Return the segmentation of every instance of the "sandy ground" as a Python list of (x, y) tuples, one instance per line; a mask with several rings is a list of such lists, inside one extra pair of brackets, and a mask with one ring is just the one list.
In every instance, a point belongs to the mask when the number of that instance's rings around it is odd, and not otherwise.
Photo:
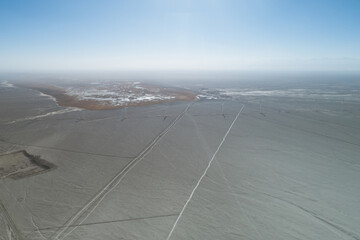
[[(7, 213), (0, 212), (0, 239), (10, 239), (9, 230), (15, 239), (166, 239), (345, 239), (360, 239), (360, 192), (358, 187), (360, 180), (360, 118), (358, 102), (342, 102), (325, 99), (312, 100), (289, 97), (238, 97), (231, 100), (204, 100), (190, 104), (182, 102), (114, 110), (94, 111), (67, 111), (45, 96), (41, 96), (35, 91), (18, 88), (2, 88), (0, 96), (0, 154), (24, 149), (58, 166), (55, 170), (27, 178), (15, 180), (7, 178), (0, 180), (0, 199)], [(48, 113), (62, 111), (59, 115)]]

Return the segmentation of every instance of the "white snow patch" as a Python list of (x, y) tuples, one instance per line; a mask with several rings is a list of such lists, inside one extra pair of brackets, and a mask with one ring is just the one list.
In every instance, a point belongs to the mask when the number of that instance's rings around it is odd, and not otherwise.
[(227, 88), (229, 89), (208, 89), (200, 91), (202, 93), (198, 96), (204, 99), (218, 99), (224, 97), (250, 96), (254, 96), (254, 97), (258, 96), (279, 97), (293, 97), (308, 98), (331, 99), (343, 99), (345, 98), (350, 99), (357, 98), (360, 96), (360, 92), (350, 92), (352, 93), (346, 92), (336, 91), (317, 89), (295, 89), (273, 90), (253, 89), (243, 88), (245, 89), (238, 88), (240, 89)]
[[(160, 93), (160, 89), (157, 88), (149, 90), (145, 88), (140, 86), (140, 82), (135, 82), (127, 86), (119, 88), (116, 84), (112, 90), (101, 88), (92, 87), (90, 88), (68, 88), (66, 94), (71, 96), (75, 96), (78, 100), (91, 100), (106, 104), (110, 104), (114, 106), (120, 106), (125, 105), (129, 103), (137, 103), (164, 100), (176, 98), (174, 96), (170, 96)], [(135, 90), (131, 88), (139, 89), (140, 90)], [(148, 90), (151, 93), (147, 93)]]
[(47, 94), (45, 94), (41, 92), (39, 92), (39, 95), (42, 96), (50, 98), (52, 100), (57, 103), (56, 99), (52, 96)]
[(43, 118), (50, 116), (58, 115), (67, 113), (76, 111), (80, 111), (83, 109), (73, 107), (70, 107), (56, 111), (50, 112), (45, 114), (39, 115), (34, 116), (21, 119), (13, 120), (15, 121), (8, 122), (8, 124), (17, 123), (15, 122), (20, 122), (28, 120), (33, 120)]
[(3, 81), (2, 83), (1, 81), (1, 86), (7, 88), (14, 88), (15, 86), (7, 81)]

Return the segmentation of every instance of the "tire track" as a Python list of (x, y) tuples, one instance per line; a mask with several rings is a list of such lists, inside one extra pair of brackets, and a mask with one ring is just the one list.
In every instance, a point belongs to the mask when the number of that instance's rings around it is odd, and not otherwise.
[(190, 103), (185, 109), (185, 110), (178, 115), (176, 119), (153, 140), (138, 156), (131, 161), (109, 181), (98, 193), (94, 196), (74, 215), (62, 226), (60, 230), (57, 231), (49, 238), (55, 240), (63, 240), (73, 231), (87, 219), (87, 218), (96, 208), (102, 201), (108, 193), (109, 193), (117, 186), (130, 170), (136, 166), (154, 147), (166, 134), (170, 130), (188, 111), (192, 103)]
[(221, 147), (225, 141), (228, 135), (236, 121), (240, 115), (245, 105), (243, 104), (241, 108), (231, 124), (229, 128), (222, 139), (222, 140), (216, 150), (209, 162), (203, 173), (196, 184), (190, 195), (179, 214), (172, 227), (166, 239), (167, 240), (169, 240), (171, 237), (175, 229), (187, 206), (191, 200), (195, 192), (200, 184), (202, 180), (205, 176), (212, 163)]

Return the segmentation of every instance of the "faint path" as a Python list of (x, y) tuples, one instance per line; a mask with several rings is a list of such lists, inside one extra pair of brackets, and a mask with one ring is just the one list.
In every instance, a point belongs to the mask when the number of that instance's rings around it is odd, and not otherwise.
[(257, 226), (256, 222), (252, 217), (248, 215), (238, 199), (237, 195), (235, 191), (232, 186), (231, 182), (230, 181), (226, 176), (222, 167), (220, 163), (216, 158), (215, 161), (217, 164), (220, 170), (221, 174), (224, 179), (226, 183), (227, 187), (232, 195), (234, 196), (237, 206), (243, 211), (245, 216), (248, 220), (248, 222), (251, 222), (252, 224), (251, 226), (255, 231), (258, 236), (258, 239), (262, 239), (262, 240), (266, 239), (264, 237), (258, 229)]
[(115, 176), (94, 196), (90, 199), (86, 205), (85, 205), (63, 225), (60, 230), (56, 231), (49, 239), (54, 239), (61, 240), (65, 238), (81, 224), (87, 219), (87, 218), (96, 208), (102, 201), (108, 193), (109, 193), (117, 186), (130, 170), (136, 166), (147, 154), (151, 152), (153, 148), (166, 134), (187, 112), (192, 104), (191, 102), (185, 109), (185, 110), (178, 115), (176, 119), (153, 140), (138, 156), (131, 161), (119, 172)]
[(224, 142), (226, 138), (240, 114), (245, 106), (243, 103), (242, 107), (234, 119), (219, 145), (208, 164), (204, 172), (200, 178), (199, 179), (196, 185), (192, 191), (190, 195), (182, 209), (179, 214), (175, 222), (174, 223), (172, 228), (166, 240), (168, 240), (171, 238), (172, 234), (176, 227), (178, 222), (183, 214), (187, 206), (191, 200), (194, 194), (200, 183), (206, 174), (217, 154)]
[(343, 143), (350, 144), (355, 146), (360, 147), (360, 144), (355, 143), (342, 139), (324, 134), (301, 128), (292, 126), (287, 124), (277, 122), (277, 121), (270, 120), (263, 118), (248, 115), (248, 117), (258, 119), (262, 121), (264, 121), (281, 126), (293, 129), (304, 132), (319, 136), (333, 140), (335, 140)]
[[(135, 157), (125, 156), (121, 156), (109, 154), (104, 154), (87, 152), (61, 148), (51, 147), (41, 146), (26, 144), (17, 143), (5, 140), (0, 138), (0, 142), (19, 146), (24, 147), (31, 147), (36, 148), (53, 150), (60, 151), (75, 153), (98, 156), (106, 157), (121, 158), (127, 159), (131, 158), (131, 159)], [(12, 151), (10, 150), (6, 151), (8, 152)]]
[[(240, 202), (235, 191), (231, 185), (232, 185), (230, 181), (226, 176), (224, 171), (220, 163), (217, 158), (215, 158), (215, 162), (218, 166), (220, 170), (220, 172), (222, 176), (225, 181), (226, 185), (229, 190), (231, 195), (234, 196), (237, 206), (244, 212), (245, 216), (248, 220), (248, 222), (250, 222), (253, 224), (251, 225), (254, 229), (254, 230), (258, 236), (257, 240), (258, 239), (262, 239), (263, 240), (265, 239), (258, 229), (255, 220), (248, 215), (245, 211)], [(200, 131), (197, 123), (192, 116), (195, 116), (193, 115), (189, 115), (191, 118), (195, 126), (197, 134), (201, 142), (208, 151), (209, 152), (211, 152), (210, 148), (206, 142), (205, 138), (203, 136)], [(223, 109), (224, 103), (222, 103), (221, 108), (221, 112), (223, 112)], [(224, 116), (224, 114), (215, 114), (218, 116)], [(208, 154), (208, 157), (211, 158), (211, 154)], [(211, 181), (215, 183), (213, 180), (209, 179)]]
[[(114, 220), (97, 222), (83, 223), (84, 224), (72, 225), (68, 227), (86, 226), (95, 225), (112, 223), (125, 222), (141, 220), (144, 220), (158, 218), (171, 217), (176, 216), (179, 214), (177, 213), (173, 213), (175, 214), (157, 215), (158, 216), (140, 217), (136, 218), (124, 219)], [(48, 227), (46, 228), (35, 230), (38, 231), (49, 230), (54, 229), (58, 229), (63, 227)]]
[(17, 228), (15, 224), (8, 213), (1, 201), (0, 202), (0, 218), (3, 218), (3, 220), (6, 226), (3, 226), (6, 228), (7, 234), (9, 240), (22, 240), (24, 239)]

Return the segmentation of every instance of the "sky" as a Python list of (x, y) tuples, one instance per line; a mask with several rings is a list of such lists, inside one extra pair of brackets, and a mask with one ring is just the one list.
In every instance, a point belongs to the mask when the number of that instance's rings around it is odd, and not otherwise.
[(360, 71), (360, 0), (191, 0), (50, 0), (0, 0), (0, 71), (21, 71), (112, 70), (241, 70), (328, 71)]

